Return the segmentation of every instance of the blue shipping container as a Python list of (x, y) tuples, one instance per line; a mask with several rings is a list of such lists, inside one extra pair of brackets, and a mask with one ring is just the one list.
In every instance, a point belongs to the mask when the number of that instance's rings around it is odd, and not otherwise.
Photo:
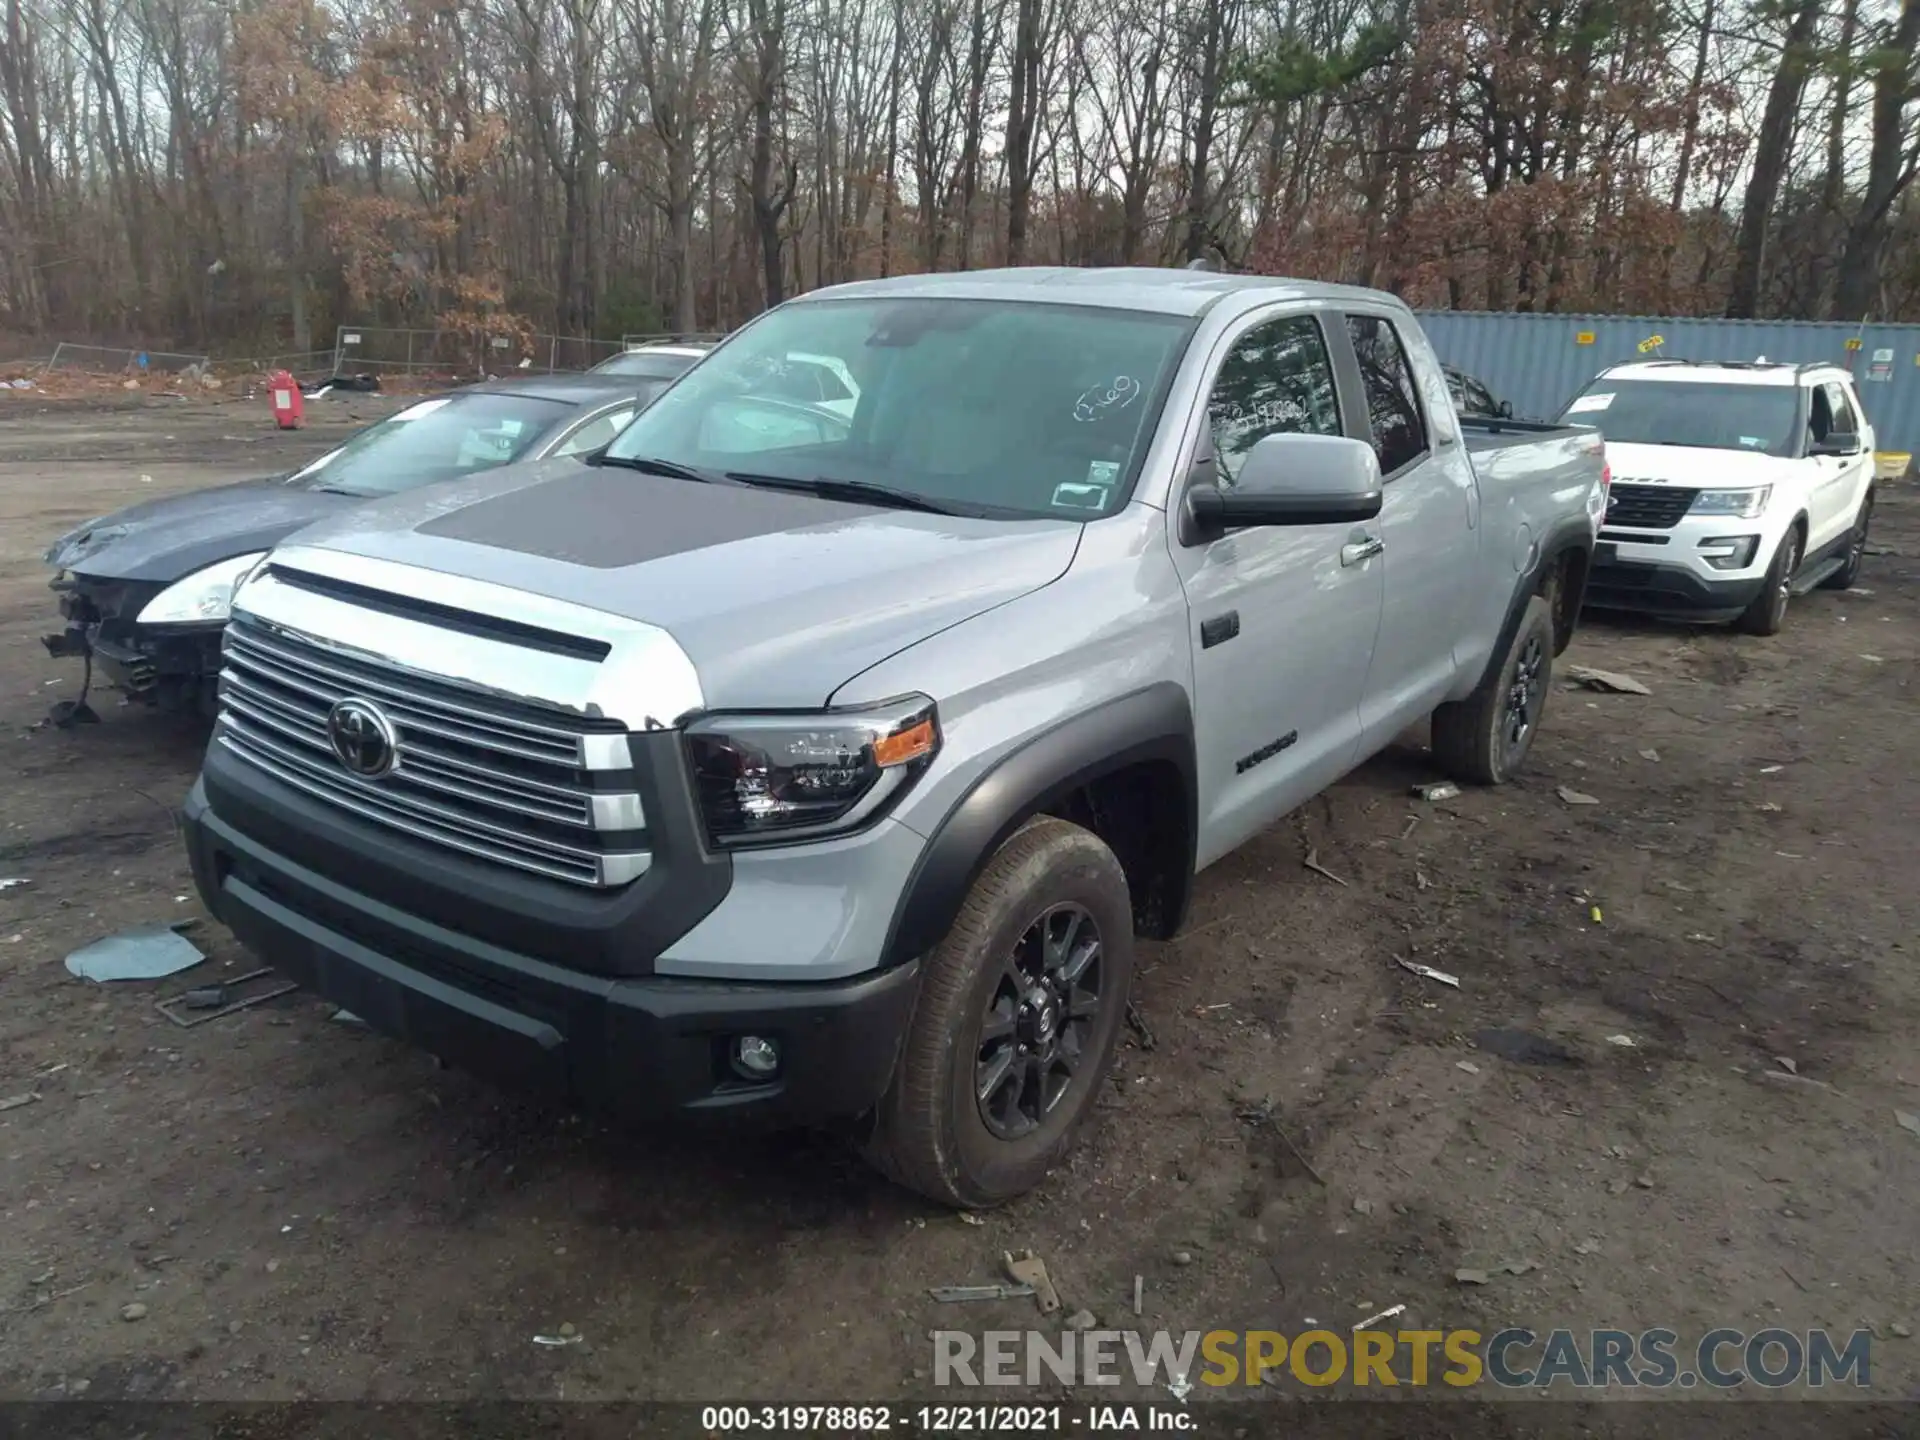
[(1880, 451), (1920, 452), (1920, 326), (1555, 314), (1422, 311), (1419, 316), (1442, 361), (1479, 378), (1497, 397), (1510, 400), (1518, 417), (1552, 420), (1593, 376), (1609, 366), (1646, 358), (1639, 346), (1654, 336), (1661, 337), (1660, 356), (1698, 360), (1831, 361), (1851, 371)]

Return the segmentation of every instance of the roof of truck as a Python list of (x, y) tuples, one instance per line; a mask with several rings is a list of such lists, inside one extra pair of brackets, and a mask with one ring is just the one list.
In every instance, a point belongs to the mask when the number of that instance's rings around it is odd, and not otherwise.
[(1609, 367), (1597, 378), (1655, 380), (1685, 383), (1709, 383), (1793, 387), (1809, 376), (1824, 379), (1849, 376), (1845, 368), (1831, 362), (1695, 361), (1674, 358), (1631, 362)]
[(1037, 266), (901, 276), (843, 284), (812, 292), (797, 303), (826, 299), (892, 296), (905, 297), (1025, 300), (1145, 311), (1182, 316), (1198, 316), (1229, 295), (1269, 301), (1310, 300), (1400, 304), (1396, 298), (1381, 291), (1271, 276), (1227, 274), (1197, 270), (1136, 267), (1093, 268)]

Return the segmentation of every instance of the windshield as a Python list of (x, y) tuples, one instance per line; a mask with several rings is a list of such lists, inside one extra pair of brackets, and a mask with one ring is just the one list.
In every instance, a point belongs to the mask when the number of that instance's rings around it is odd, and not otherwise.
[(1561, 419), (1565, 422), (1597, 427), (1608, 442), (1740, 450), (1777, 456), (1793, 456), (1799, 436), (1798, 391), (1794, 386), (1600, 378), (1590, 383), (1585, 392), (1570, 403)]
[(465, 392), (424, 400), (355, 435), (342, 446), (291, 477), (289, 484), (369, 496), (390, 494), (515, 461), (530, 451), (539, 439), (575, 412), (571, 404), (521, 395)]
[(593, 367), (593, 373), (632, 376), (668, 380), (676, 378), (692, 367), (702, 356), (698, 354), (680, 354), (643, 350), (635, 350), (615, 355)]
[(1032, 302), (911, 298), (806, 302), (771, 311), (714, 352), (615, 438), (607, 460), (644, 460), (761, 482), (879, 486), (937, 507), (984, 515), (1095, 518), (1123, 505), (1191, 324), (1183, 318)]

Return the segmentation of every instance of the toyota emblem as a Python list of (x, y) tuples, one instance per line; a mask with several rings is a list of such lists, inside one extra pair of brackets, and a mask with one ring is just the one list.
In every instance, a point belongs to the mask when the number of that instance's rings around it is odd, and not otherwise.
[(388, 774), (396, 767), (399, 757), (397, 734), (391, 721), (381, 709), (370, 701), (348, 696), (335, 703), (328, 713), (326, 724), (328, 739), (335, 755), (346, 769), (357, 776), (370, 779)]

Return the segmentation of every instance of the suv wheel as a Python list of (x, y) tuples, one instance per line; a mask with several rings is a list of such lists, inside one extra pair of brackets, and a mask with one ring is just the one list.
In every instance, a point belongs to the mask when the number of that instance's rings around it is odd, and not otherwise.
[(1850, 588), (1858, 578), (1867, 546), (1874, 503), (1874, 493), (1871, 484), (1863, 499), (1848, 539), (1844, 562), (1841, 568), (1822, 583), (1824, 588), (1843, 590)]
[(1734, 623), (1737, 629), (1749, 634), (1767, 636), (1777, 634), (1782, 627), (1790, 596), (1793, 578), (1799, 567), (1802, 541), (1797, 524), (1782, 539), (1766, 575), (1763, 588), (1747, 609)]
[(1521, 768), (1537, 733), (1551, 681), (1555, 641), (1551, 602), (1544, 596), (1531, 598), (1500, 664), (1466, 700), (1440, 705), (1432, 716), (1432, 747), (1442, 767), (1462, 782), (1487, 785), (1504, 783)]
[(891, 1178), (937, 1201), (964, 1208), (998, 1205), (1033, 1189), (1071, 1145), (1099, 1092), (1121, 1029), (1135, 955), (1131, 905), (1125, 874), (1110, 849), (1091, 832), (1056, 818), (1039, 818), (1022, 827), (993, 857), (971, 889), (951, 930), (924, 962), (918, 997), (893, 1083), (877, 1109), (868, 1157)]

